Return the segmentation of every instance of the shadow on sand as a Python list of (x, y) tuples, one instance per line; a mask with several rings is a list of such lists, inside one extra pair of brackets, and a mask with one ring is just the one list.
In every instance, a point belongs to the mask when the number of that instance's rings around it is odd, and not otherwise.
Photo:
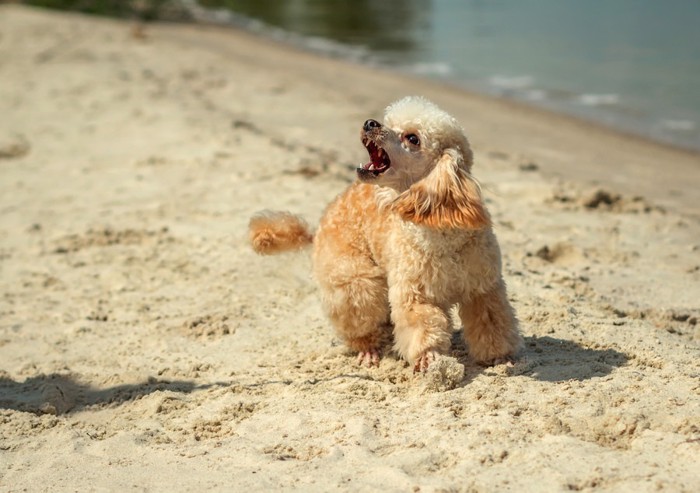
[[(8, 377), (6, 373), (0, 372), (0, 408), (42, 414), (62, 414), (92, 406), (117, 405), (160, 391), (187, 393), (208, 388), (230, 386), (233, 382), (220, 382), (205, 384), (196, 384), (191, 381), (177, 380), (173, 381), (151, 378), (141, 383), (119, 385), (103, 389), (97, 389), (83, 383), (73, 376), (61, 374), (40, 375), (18, 382)], [(572, 380), (581, 381), (608, 375), (616, 368), (624, 365), (630, 358), (625, 354), (610, 348), (600, 349), (585, 347), (571, 340), (548, 337), (529, 336), (524, 338), (524, 348), (518, 361), (506, 371), (511, 376), (526, 376), (540, 381), (557, 382)], [(471, 361), (461, 336), (456, 335), (453, 341), (452, 355), (465, 365), (466, 373), (457, 387), (463, 387), (485, 370)], [(362, 380), (373, 380), (372, 376), (359, 374), (342, 374), (331, 379), (356, 378)], [(289, 384), (293, 381), (275, 381), (250, 384), (246, 387), (254, 387), (271, 384)], [(328, 380), (313, 378), (304, 382), (312, 384)]]
[(561, 339), (546, 336), (542, 337), (529, 336), (524, 338), (524, 347), (521, 358), (509, 372), (510, 375), (525, 375), (541, 381), (556, 382), (570, 380), (576, 380), (581, 381), (610, 374), (616, 368), (622, 366), (630, 359), (626, 354), (610, 348), (599, 349), (585, 347), (571, 340)]
[[(571, 380), (581, 381), (610, 374), (614, 369), (625, 364), (629, 358), (626, 354), (609, 348), (602, 349), (590, 348), (581, 345), (573, 341), (546, 336), (545, 337), (527, 336), (524, 340), (524, 347), (513, 367), (508, 368), (507, 374), (511, 376), (522, 375), (541, 381), (557, 382)], [(483, 372), (484, 368), (474, 364), (469, 357), (467, 349), (459, 334), (453, 338), (453, 349), (452, 353), (466, 368), (466, 384), (478, 375)]]
[(73, 375), (58, 374), (40, 375), (26, 379), (22, 382), (15, 381), (0, 372), (0, 409), (7, 409), (44, 414), (61, 414), (95, 405), (116, 405), (139, 398), (157, 391), (169, 391), (183, 393), (190, 393), (197, 390), (226, 385), (217, 383), (198, 385), (190, 381), (170, 381), (151, 378), (142, 383), (119, 385), (103, 389), (97, 389), (79, 382)]

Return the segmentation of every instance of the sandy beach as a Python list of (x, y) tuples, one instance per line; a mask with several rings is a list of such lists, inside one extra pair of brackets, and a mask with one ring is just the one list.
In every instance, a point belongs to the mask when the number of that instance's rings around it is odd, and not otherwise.
[[(449, 492), (636, 491), (696, 492), (700, 484), (700, 156), (568, 118), (432, 82), (305, 53), (244, 32), (192, 25), (150, 24), (138, 27), (127, 22), (0, 4), (0, 491), (434, 491)], [(462, 340), (455, 337), (447, 369), (465, 368), (461, 380), (438, 368), (415, 376), (408, 364), (389, 354), (376, 369), (360, 367), (337, 339), (322, 312), (307, 253), (259, 258), (247, 244), (247, 220), (260, 209), (290, 210), (316, 223), (327, 203), (354, 180), (354, 168), (366, 158), (358, 133), (366, 118), (380, 118), (386, 105), (409, 93), (427, 96), (461, 121), (473, 145), (476, 167), (503, 252), (505, 279), (522, 328), (526, 348), (514, 366), (479, 367), (468, 359)]]

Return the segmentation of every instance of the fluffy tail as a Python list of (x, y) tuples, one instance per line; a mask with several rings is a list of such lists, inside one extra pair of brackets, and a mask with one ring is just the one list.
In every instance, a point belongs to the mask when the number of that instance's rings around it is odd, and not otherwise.
[(285, 212), (264, 211), (252, 216), (249, 225), (249, 238), (253, 249), (256, 253), (266, 255), (275, 254), (293, 250), (297, 250), (309, 246), (313, 240), (313, 235), (310, 231), (307, 223), (301, 217)]

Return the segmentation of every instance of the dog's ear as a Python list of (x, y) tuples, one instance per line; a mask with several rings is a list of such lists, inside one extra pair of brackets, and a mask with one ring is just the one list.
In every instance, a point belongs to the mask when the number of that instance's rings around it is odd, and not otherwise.
[(409, 189), (398, 196), (392, 204), (392, 209), (404, 219), (417, 224), (439, 229), (454, 228), (476, 229), (490, 226), (490, 218), (484, 206), (479, 186), (471, 176), (465, 165), (462, 153), (456, 149), (447, 149), (438, 160), (434, 168), (426, 177), (412, 185)]

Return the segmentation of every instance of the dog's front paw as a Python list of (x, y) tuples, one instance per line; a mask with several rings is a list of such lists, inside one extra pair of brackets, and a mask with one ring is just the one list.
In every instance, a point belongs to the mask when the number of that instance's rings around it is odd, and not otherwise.
[(425, 351), (425, 352), (415, 360), (414, 365), (414, 373), (423, 372), (427, 371), (428, 367), (436, 360), (439, 354), (437, 351), (430, 351)]
[(379, 366), (379, 363), (381, 356), (380, 352), (377, 350), (370, 350), (366, 351), (360, 351), (357, 356), (356, 363), (361, 366), (371, 367), (374, 366)]

